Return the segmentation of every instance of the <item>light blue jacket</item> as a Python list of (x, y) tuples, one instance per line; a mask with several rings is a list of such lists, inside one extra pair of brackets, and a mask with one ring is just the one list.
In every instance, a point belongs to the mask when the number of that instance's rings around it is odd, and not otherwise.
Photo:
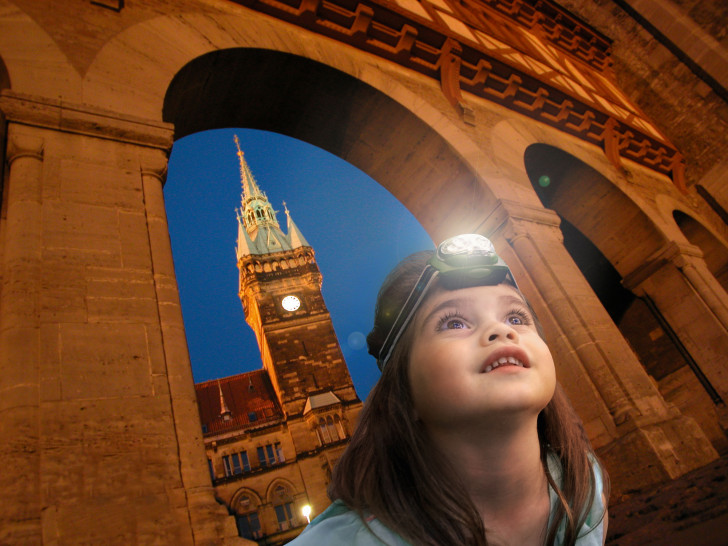
[[(342, 501), (337, 500), (311, 522), (296, 540), (288, 543), (293, 546), (361, 546), (412, 546), (407, 542), (373, 516), (366, 518), (366, 525), (356, 511), (349, 509)], [(576, 542), (576, 546), (602, 546), (604, 541), (605, 523), (605, 509), (603, 499), (603, 481), (598, 465), (594, 464), (594, 471), (596, 478), (594, 502)], [(548, 459), (549, 469), (555, 481), (561, 484), (561, 467), (556, 456), (550, 455)], [(551, 505), (550, 526), (558, 501), (555, 491), (549, 486), (549, 494)], [(564, 533), (564, 523), (557, 533), (556, 544), (562, 544)]]

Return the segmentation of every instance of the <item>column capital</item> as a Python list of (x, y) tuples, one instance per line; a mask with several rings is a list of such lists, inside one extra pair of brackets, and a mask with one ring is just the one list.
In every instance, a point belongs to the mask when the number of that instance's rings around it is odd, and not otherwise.
[(72, 133), (110, 139), (133, 144), (169, 150), (173, 143), (174, 129), (173, 125), (162, 121), (140, 118), (88, 105), (76, 104), (61, 100), (19, 93), (7, 89), (0, 91), (0, 110), (8, 122)]
[(703, 254), (700, 248), (691, 244), (673, 241), (669, 241), (650, 256), (637, 268), (623, 277), (622, 285), (629, 290), (635, 290), (666, 264), (671, 263), (679, 269), (692, 265), (692, 260), (696, 258), (703, 259)]
[(42, 161), (44, 153), (44, 140), (39, 137), (21, 134), (11, 134), (8, 140), (7, 155), (7, 161), (9, 166), (16, 160), (25, 157), (33, 158)]
[(563, 241), (563, 237), (559, 228), (562, 219), (552, 210), (541, 207), (537, 207), (510, 200), (500, 199), (481, 226), (481, 231), (492, 236), (499, 233), (511, 244), (522, 237), (528, 236), (532, 231), (527, 224), (533, 224), (549, 228), (556, 228), (554, 232), (559, 240)]
[(162, 186), (164, 185), (168, 171), (168, 158), (167, 154), (160, 150), (154, 150), (150, 149), (142, 152), (139, 157), (140, 165), (140, 170), (142, 177), (150, 176), (159, 180)]

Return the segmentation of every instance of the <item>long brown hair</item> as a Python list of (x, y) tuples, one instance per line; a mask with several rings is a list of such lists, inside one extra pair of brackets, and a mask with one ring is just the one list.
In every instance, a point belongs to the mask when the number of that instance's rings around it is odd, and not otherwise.
[[(487, 546), (485, 528), (482, 519), (459, 476), (445, 456), (431, 441), (423, 425), (415, 416), (408, 375), (409, 355), (413, 339), (412, 328), (408, 328), (402, 336), (380, 378), (368, 397), (349, 445), (335, 467), (329, 489), (331, 500), (341, 499), (351, 508), (363, 514), (370, 513), (413, 544), (439, 546), (447, 544)], [(591, 507), (594, 476), (589, 456), (594, 456), (580, 420), (558, 383), (553, 398), (539, 415), (537, 426), (541, 449), (541, 457), (548, 481), (560, 500), (546, 536), (546, 545), (553, 545), (562, 520), (566, 521), (563, 545), (573, 545)], [(377, 357), (385, 337), (399, 310), (432, 252), (415, 253), (404, 260), (390, 273), (379, 292), (375, 314), (375, 324), (367, 339), (370, 353)], [(546, 459), (550, 451), (560, 459), (562, 469), (561, 488), (550, 474)], [(607, 481), (606, 472), (602, 469), (605, 485)]]

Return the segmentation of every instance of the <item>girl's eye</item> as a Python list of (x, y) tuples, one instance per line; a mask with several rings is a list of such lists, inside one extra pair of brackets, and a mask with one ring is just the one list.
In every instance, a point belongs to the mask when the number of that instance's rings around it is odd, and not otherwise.
[(465, 325), (463, 321), (459, 319), (451, 319), (447, 321), (443, 325), (445, 329), (464, 329)]
[(530, 316), (525, 311), (521, 310), (512, 310), (507, 316), (507, 322), (512, 325), (530, 325), (531, 323)]
[(448, 313), (448, 314), (440, 318), (437, 324), (436, 330), (448, 330), (465, 329), (467, 326), (465, 320), (461, 318), (454, 313)]

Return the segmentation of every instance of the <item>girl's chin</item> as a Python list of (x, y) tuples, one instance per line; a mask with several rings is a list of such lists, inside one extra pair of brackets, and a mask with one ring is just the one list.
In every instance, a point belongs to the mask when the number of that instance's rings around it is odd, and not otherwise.
[(473, 408), (469, 411), (462, 411), (455, 413), (448, 412), (445, 408), (435, 416), (431, 411), (419, 412), (420, 419), (428, 429), (432, 424), (437, 428), (456, 430), (460, 428), (491, 428), (495, 425), (499, 426), (516, 427), (520, 424), (527, 424), (535, 420), (549, 401), (535, 401), (531, 403), (526, 403), (522, 400), (507, 400), (483, 407)]

